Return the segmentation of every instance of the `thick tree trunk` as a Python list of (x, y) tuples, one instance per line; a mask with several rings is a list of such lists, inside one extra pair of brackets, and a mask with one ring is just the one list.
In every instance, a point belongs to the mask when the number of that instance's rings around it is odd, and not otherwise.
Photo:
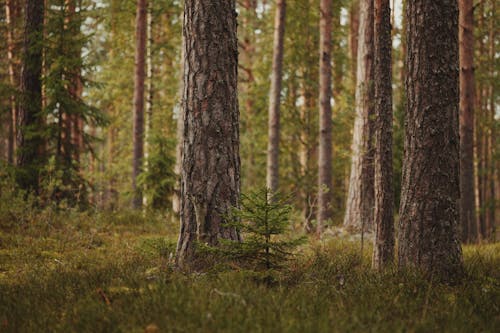
[(398, 258), (400, 267), (415, 267), (444, 280), (452, 280), (462, 273), (462, 255), (458, 232), (460, 191), (459, 184), (459, 123), (458, 106), (459, 102), (458, 9), (456, 0), (442, 0), (438, 1), (414, 0), (407, 3), (407, 61), (408, 76), (406, 82), (408, 98), (406, 114), (405, 156), (404, 156), (399, 229), (399, 245)]
[(271, 193), (278, 191), (279, 171), (279, 152), (280, 130), (280, 101), (282, 77), (283, 53), (284, 32), (285, 28), (286, 0), (277, 0), (274, 27), (273, 58), (271, 81), (271, 85), (269, 99), (268, 149), (267, 154), (267, 170), (266, 185), (271, 191)]
[(391, 31), (391, 12), (389, 0), (375, 0), (374, 4), (375, 16), (374, 32), (375, 40), (375, 67), (374, 71), (375, 91), (375, 113), (376, 117), (375, 140), (375, 209), (374, 214), (375, 238), (372, 267), (376, 269), (382, 269), (392, 263), (394, 258), (394, 199), (392, 153), (392, 75), (392, 59), (391, 52), (392, 48)]
[(331, 64), (332, 42), (332, 0), (321, 0), (320, 5), (320, 36), (319, 93), (319, 147), (318, 170), (318, 212), (317, 216), (318, 220), (317, 229), (318, 234), (321, 234), (325, 225), (331, 217), (332, 192), (333, 188), (332, 183), (332, 107), (331, 103), (332, 95), (332, 68)]
[(36, 0), (27, 0), (25, 10), (25, 19), (23, 49), (21, 81), (20, 85), (21, 99), (18, 114), (17, 148), (18, 146), (17, 159), (17, 165), (22, 171), (18, 178), (19, 185), (23, 188), (37, 190), (38, 186), (38, 179), (39, 163), (41, 162), (43, 147), (43, 139), (41, 135), (43, 123), (42, 110), (42, 82), (41, 77), (42, 69), (44, 6), (44, 2)]
[(237, 229), (223, 227), (224, 216), (232, 206), (237, 206), (240, 193), (239, 122), (237, 91), (238, 48), (236, 31), (237, 27), (235, 1), (208, 2), (196, 0), (185, 0), (183, 35), (185, 39), (184, 80), (183, 106), (184, 112), (184, 135), (181, 192), (181, 227), (177, 250), (177, 264), (182, 267), (189, 267), (196, 263), (195, 242), (206, 243), (213, 246), (218, 244), (220, 238), (241, 240)]
[(460, 167), (460, 190), (461, 194), (460, 205), (460, 215), (461, 237), (463, 242), (476, 242), (475, 223), (475, 203), (474, 180), (474, 144), (473, 140), (474, 132), (474, 105), (475, 101), (474, 96), (475, 86), (473, 54), (474, 56), (473, 13), (473, 0), (459, 0), (459, 44), (460, 66), (460, 149), (461, 154)]
[(133, 124), (133, 162), (132, 181), (133, 199), (132, 206), (136, 209), (140, 208), (142, 204), (142, 194), (137, 185), (137, 178), (141, 172), (144, 154), (144, 108), (145, 74), (145, 59), (147, 31), (147, 0), (137, 0), (136, 27), (136, 42), (135, 65), (134, 88), (134, 101)]
[(351, 75), (354, 85), (356, 85), (357, 61), (358, 44), (359, 30), (359, 0), (352, 0), (349, 11), (349, 42), (351, 61)]
[(372, 143), (374, 116), (374, 106), (373, 61), (374, 52), (373, 29), (374, 22), (373, 9), (373, 0), (360, 0), (360, 20), (358, 46), (356, 98), (356, 112), (353, 137), (351, 172), (344, 222), (344, 226), (352, 230), (371, 230), (373, 223), (374, 194), (373, 171), (373, 150)]

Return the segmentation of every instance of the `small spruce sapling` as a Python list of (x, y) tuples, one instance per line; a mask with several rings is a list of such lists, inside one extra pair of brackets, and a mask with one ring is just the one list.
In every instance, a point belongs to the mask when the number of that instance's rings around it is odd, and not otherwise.
[(284, 198), (278, 194), (272, 194), (269, 189), (265, 188), (242, 196), (239, 208), (232, 208), (226, 220), (226, 226), (237, 228), (243, 236), (243, 241), (221, 240), (220, 246), (216, 251), (229, 259), (258, 270), (268, 270), (281, 268), (285, 262), (293, 257), (293, 250), (305, 241), (305, 237), (289, 238), (284, 236), (290, 223), (291, 206), (285, 202)]

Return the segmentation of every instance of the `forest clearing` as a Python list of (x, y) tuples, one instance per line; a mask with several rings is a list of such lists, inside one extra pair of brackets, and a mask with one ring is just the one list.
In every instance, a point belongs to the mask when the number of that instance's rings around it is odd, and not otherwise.
[(495, 0), (1, 0), (0, 23), (0, 332), (497, 332), (500, 327), (500, 79), (500, 8)]

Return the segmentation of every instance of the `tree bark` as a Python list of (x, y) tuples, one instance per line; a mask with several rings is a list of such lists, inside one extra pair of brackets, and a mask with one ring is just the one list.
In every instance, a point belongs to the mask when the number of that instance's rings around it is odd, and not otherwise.
[(43, 125), (42, 108), (42, 82), (41, 78), (42, 68), (43, 41), (44, 1), (31, 0), (27, 0), (25, 10), (25, 19), (22, 64), (22, 69), (20, 86), (21, 100), (19, 105), (18, 118), (17, 145), (18, 149), (17, 158), (17, 166), (22, 172), (17, 179), (21, 188), (36, 190), (38, 189), (38, 179), (39, 163), (41, 162), (43, 147), (43, 138), (41, 134)]
[(317, 229), (317, 233), (321, 234), (325, 225), (331, 217), (332, 192), (333, 188), (332, 183), (332, 107), (331, 103), (332, 95), (332, 68), (331, 64), (332, 42), (332, 0), (321, 0), (320, 5), (320, 44), (319, 51), (320, 55), (319, 74), (319, 147), (318, 170), (318, 212), (317, 216), (318, 220)]
[[(9, 83), (13, 91), (17, 86), (16, 69), (14, 56), (15, 48), (15, 41), (14, 37), (15, 33), (15, 20), (17, 17), (17, 12), (14, 5), (13, 0), (6, 0), (5, 5), (5, 14), (7, 38), (7, 53), (8, 63)], [(8, 121), (7, 159), (9, 164), (13, 164), (15, 155), (16, 143), (16, 129), (17, 107), (16, 97), (14, 91), (9, 95), (10, 101), (10, 111)]]
[(145, 60), (147, 29), (147, 0), (137, 0), (136, 27), (136, 42), (135, 65), (134, 88), (134, 101), (133, 124), (133, 163), (132, 182), (133, 200), (132, 205), (134, 209), (140, 208), (142, 204), (142, 194), (137, 185), (137, 178), (141, 172), (144, 154), (144, 108), (145, 74)]
[(197, 264), (195, 249), (197, 241), (214, 246), (218, 244), (220, 238), (240, 240), (239, 232), (234, 228), (223, 226), (224, 217), (230, 208), (237, 205), (240, 193), (239, 121), (237, 93), (238, 45), (236, 32), (237, 28), (235, 1), (208, 2), (196, 0), (185, 0), (183, 33), (185, 42), (183, 110), (184, 108), (184, 131), (181, 194), (181, 226), (176, 258), (178, 266), (189, 268)]
[(458, 9), (456, 0), (442, 0), (438, 1), (416, 0), (407, 3), (407, 65), (408, 73), (406, 84), (408, 100), (406, 112), (405, 143), (399, 228), (399, 245), (398, 258), (400, 267), (414, 267), (441, 279), (450, 281), (458, 277), (462, 272), (462, 255), (458, 232), (460, 191), (459, 184), (459, 121), (458, 108), (459, 102)]
[(286, 0), (277, 0), (276, 4), (276, 8), (274, 26), (273, 59), (271, 79), (271, 85), (269, 99), (269, 109), (268, 140), (266, 185), (271, 191), (271, 193), (278, 191), (279, 175), (279, 152), (280, 130), (280, 101), (282, 78), (283, 52), (284, 32), (285, 28)]
[(352, 154), (351, 171), (348, 195), (346, 205), (346, 212), (344, 218), (344, 227), (353, 230), (371, 230), (373, 223), (374, 191), (373, 176), (373, 150), (372, 146), (374, 105), (373, 64), (374, 49), (373, 32), (374, 19), (373, 12), (373, 0), (360, 0), (360, 18), (357, 60), (356, 109), (352, 148)]
[(475, 203), (474, 180), (474, 144), (473, 140), (474, 132), (474, 93), (475, 89), (474, 68), (474, 43), (473, 0), (459, 0), (459, 47), (460, 69), (460, 168), (460, 190), (461, 194), (460, 205), (460, 216), (461, 236), (462, 242), (475, 242), (477, 237), (475, 231)]
[(359, 30), (359, 0), (352, 0), (350, 5), (349, 22), (349, 42), (351, 61), (351, 75), (354, 85), (356, 85), (357, 61), (358, 44)]
[(375, 0), (374, 4), (375, 18), (374, 30), (375, 42), (375, 67), (374, 71), (375, 91), (375, 114), (377, 118), (375, 132), (375, 189), (375, 209), (374, 213), (375, 239), (372, 266), (376, 269), (382, 269), (391, 264), (394, 258), (394, 199), (392, 153), (392, 129), (393, 125), (392, 102), (392, 66), (391, 13), (389, 0)]

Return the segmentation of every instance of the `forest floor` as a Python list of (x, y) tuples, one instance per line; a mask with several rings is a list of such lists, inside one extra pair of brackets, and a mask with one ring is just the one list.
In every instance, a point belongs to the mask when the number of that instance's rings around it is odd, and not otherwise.
[(131, 212), (93, 214), (72, 212), (61, 213), (48, 209), (34, 214), (17, 211), (0, 214), (0, 332), (367, 332), (497, 332), (500, 325), (500, 244), (464, 247), (466, 278), (453, 287), (424, 279), (415, 274), (393, 270), (378, 274), (370, 269), (370, 246), (365, 246), (365, 252), (361, 256), (359, 242), (332, 237), (323, 241), (312, 240), (300, 249), (297, 258), (275, 275), (274, 284), (264, 283), (257, 273), (237, 269), (213, 271), (201, 274), (183, 274), (173, 270), (169, 259), (175, 248), (178, 225), (168, 218), (159, 216), (144, 216)]

